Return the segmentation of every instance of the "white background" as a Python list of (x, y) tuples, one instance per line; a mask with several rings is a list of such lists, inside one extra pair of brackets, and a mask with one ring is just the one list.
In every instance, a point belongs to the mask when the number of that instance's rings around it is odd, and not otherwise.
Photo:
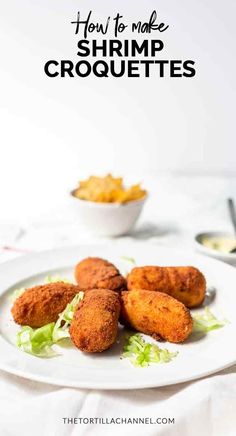
[[(1, 219), (30, 220), (63, 201), (82, 173), (101, 173), (108, 170), (123, 175), (136, 174), (141, 180), (147, 174), (158, 174), (163, 171), (182, 172), (190, 174), (234, 174), (236, 170), (235, 135), (235, 15), (236, 9), (234, 0), (219, 1), (210, 0), (108, 1), (42, 0), (38, 2), (30, 0), (10, 0), (1, 4), (0, 25), (1, 55), (0, 60), (1, 87), (0, 102), (1, 116), (0, 145), (1, 149), (0, 174)], [(76, 37), (70, 21), (74, 20), (79, 9), (85, 17), (91, 7), (94, 12), (94, 19), (102, 20), (118, 11), (130, 20), (147, 19), (152, 11), (156, 8), (160, 20), (169, 24), (169, 29), (161, 35), (165, 44), (165, 59), (192, 59), (196, 61), (197, 75), (192, 79), (160, 79), (154, 76), (149, 79), (79, 79), (50, 79), (44, 74), (43, 65), (49, 59), (76, 59)]]

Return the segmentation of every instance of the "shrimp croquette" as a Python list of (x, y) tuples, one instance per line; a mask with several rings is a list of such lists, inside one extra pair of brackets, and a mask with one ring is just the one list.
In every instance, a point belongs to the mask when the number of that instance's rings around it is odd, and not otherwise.
[(56, 321), (60, 313), (64, 310), (66, 306), (80, 290), (79, 290), (78, 286), (62, 282), (55, 282), (26, 289), (24, 293), (16, 299), (11, 310), (15, 323), (22, 325), (27, 325), (33, 328), (37, 328), (49, 323)]
[(126, 282), (125, 278), (121, 275), (118, 269), (111, 263), (103, 259), (95, 257), (90, 257), (83, 260), (75, 266), (75, 278), (78, 285), (82, 291), (93, 289), (108, 289), (116, 291), (120, 291), (126, 289)]
[(182, 267), (170, 267), (148, 266), (138, 267), (132, 269), (127, 278), (127, 286), (129, 290), (133, 289), (142, 289), (166, 293), (175, 298), (190, 308), (199, 306), (204, 301), (206, 290), (206, 280), (202, 273), (197, 268), (190, 266)]
[(138, 331), (152, 336), (156, 339), (161, 338), (170, 342), (177, 343), (184, 342), (192, 331), (193, 323), (189, 310), (183, 304), (167, 294), (146, 290), (134, 289), (130, 291), (121, 293), (121, 322), (126, 325)]
[(90, 353), (101, 352), (109, 348), (116, 340), (118, 329), (118, 321), (120, 310), (119, 294), (113, 291), (106, 289), (94, 289), (87, 293), (86, 292), (82, 301), (79, 305), (74, 315), (70, 328), (70, 336), (76, 347), (82, 351)]

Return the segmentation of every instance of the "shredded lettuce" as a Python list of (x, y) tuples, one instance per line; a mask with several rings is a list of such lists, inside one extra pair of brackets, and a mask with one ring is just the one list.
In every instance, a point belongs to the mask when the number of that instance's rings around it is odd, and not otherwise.
[(136, 262), (134, 258), (126, 256), (121, 256), (121, 259), (125, 262), (126, 266), (126, 268), (125, 269), (121, 268), (123, 269), (122, 274), (123, 272), (123, 276), (127, 276), (130, 271), (132, 267), (136, 266)]
[(126, 256), (121, 256), (121, 259), (133, 265), (136, 265), (136, 262), (134, 258)]
[(52, 283), (61, 282), (66, 283), (70, 283), (70, 282), (67, 278), (63, 278), (59, 275), (51, 276), (53, 275), (50, 275), (46, 276), (46, 277), (44, 281), (45, 284)]
[(224, 327), (228, 322), (226, 319), (219, 319), (212, 313), (208, 307), (206, 307), (203, 313), (198, 313), (193, 316), (193, 332), (200, 332), (204, 333)]
[(51, 346), (53, 342), (52, 336), (55, 323), (51, 323), (39, 328), (35, 329), (28, 326), (24, 326), (17, 334), (17, 346), (24, 351), (39, 357), (51, 357), (57, 354), (52, 350)]
[(25, 289), (26, 288), (18, 288), (20, 289), (15, 289), (10, 296), (10, 298), (9, 296), (11, 302), (13, 302), (24, 293)]
[(150, 365), (150, 363), (165, 363), (170, 362), (173, 358), (177, 356), (178, 352), (170, 352), (166, 349), (160, 349), (157, 345), (150, 343), (146, 343), (139, 333), (133, 335), (126, 338), (126, 342), (124, 346), (122, 357), (129, 358), (131, 362), (134, 366), (141, 367), (145, 367)]
[(79, 303), (83, 298), (84, 294), (83, 292), (79, 292), (73, 299), (66, 307), (64, 311), (60, 314), (58, 319), (54, 327), (52, 335), (53, 339), (53, 342), (57, 342), (61, 339), (69, 337), (69, 327), (70, 325), (76, 308)]
[(57, 343), (60, 340), (69, 337), (69, 328), (76, 308), (79, 303), (83, 298), (84, 293), (80, 291), (66, 307), (64, 311), (60, 314), (58, 319), (55, 324), (54, 322), (47, 324), (42, 327), (35, 329), (28, 326), (24, 326), (17, 334), (16, 345), (25, 352), (32, 354), (39, 357), (53, 357), (59, 354), (52, 349), (52, 345)]

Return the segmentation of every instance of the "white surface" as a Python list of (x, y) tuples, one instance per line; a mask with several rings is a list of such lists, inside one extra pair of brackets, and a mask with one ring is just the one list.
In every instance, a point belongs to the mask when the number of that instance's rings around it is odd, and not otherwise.
[[(236, 157), (234, 140), (235, 136), (234, 106), (235, 98), (235, 45), (235, 1), (198, 0), (172, 0), (120, 1), (66, 0), (32, 2), (28, 0), (9, 0), (1, 3), (0, 36), (2, 43), (0, 66), (1, 99), (0, 103), (1, 125), (0, 139), (2, 150), (0, 164), (1, 215), (18, 216), (21, 208), (21, 218), (35, 216), (54, 205), (60, 203), (63, 193), (73, 188), (82, 170), (91, 173), (115, 171), (118, 175), (133, 171), (141, 178), (145, 170), (149, 173), (163, 170), (235, 172)], [(197, 74), (193, 79), (103, 79), (49, 79), (44, 75), (43, 66), (46, 60), (67, 58), (76, 59), (76, 38), (69, 22), (75, 18), (78, 8), (85, 13), (91, 8), (99, 19), (118, 11), (128, 18), (147, 18), (155, 7), (159, 17), (171, 26), (162, 36), (166, 47), (162, 56), (168, 59), (192, 59), (196, 60)]]
[[(219, 263), (211, 259), (166, 248), (158, 248), (144, 244), (124, 245), (118, 247), (84, 246), (46, 252), (18, 259), (12, 262), (3, 264), (0, 269), (1, 278), (0, 303), (1, 318), (0, 323), (0, 368), (21, 376), (39, 381), (73, 387), (108, 389), (132, 389), (161, 386), (178, 383), (205, 376), (236, 363), (236, 347), (232, 339), (236, 334), (236, 321), (234, 317), (236, 302), (236, 294), (232, 292), (232, 283), (236, 281), (236, 270), (223, 263)], [(121, 262), (121, 257), (124, 253), (130, 257), (135, 257), (137, 265), (193, 265), (198, 268), (204, 273), (208, 284), (216, 288), (216, 297), (210, 305), (214, 313), (223, 315), (231, 322), (226, 327), (203, 336), (193, 335), (183, 344), (161, 344), (162, 347), (166, 346), (171, 351), (176, 351), (180, 354), (168, 365), (155, 365), (142, 369), (133, 367), (127, 359), (120, 360), (123, 346), (123, 335), (122, 331), (115, 346), (105, 353), (90, 355), (80, 352), (73, 346), (59, 348), (61, 355), (53, 359), (40, 359), (21, 352), (15, 347), (16, 333), (20, 328), (14, 323), (10, 312), (12, 303), (8, 300), (14, 288), (29, 287), (43, 282), (44, 277), (49, 273), (72, 279), (74, 266), (79, 261), (88, 256), (107, 258), (121, 269), (125, 270), (128, 265)], [(9, 289), (7, 293), (2, 294), (5, 289)]]

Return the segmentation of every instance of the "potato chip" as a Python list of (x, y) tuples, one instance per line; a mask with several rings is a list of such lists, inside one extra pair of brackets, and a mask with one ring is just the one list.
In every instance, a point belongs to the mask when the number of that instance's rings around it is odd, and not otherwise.
[(130, 201), (139, 200), (146, 196), (146, 191), (141, 188), (139, 183), (128, 188), (125, 188), (123, 182), (123, 177), (115, 178), (110, 174), (106, 175), (108, 176), (103, 177), (91, 176), (87, 179), (79, 182), (79, 186), (73, 193), (74, 196), (80, 199), (96, 202), (107, 203), (125, 203)]

